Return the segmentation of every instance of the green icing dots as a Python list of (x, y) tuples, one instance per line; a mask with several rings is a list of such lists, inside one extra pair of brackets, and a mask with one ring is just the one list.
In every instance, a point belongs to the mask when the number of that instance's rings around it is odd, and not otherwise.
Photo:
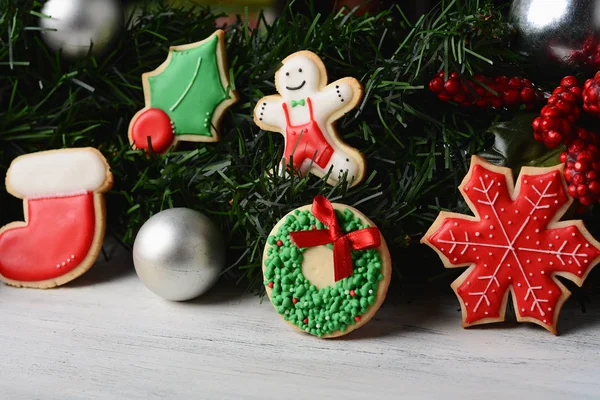
[[(288, 216), (275, 235), (269, 236), (264, 275), (264, 285), (272, 287), (271, 300), (277, 311), (288, 321), (309, 333), (321, 337), (339, 330), (344, 332), (349, 325), (355, 324), (376, 300), (378, 282), (383, 279), (381, 258), (377, 249), (358, 251), (352, 251), (353, 275), (339, 281), (332, 287), (318, 288), (310, 283), (304, 276), (302, 272), (303, 252), (309, 248), (301, 249), (292, 243), (289, 232), (314, 229), (325, 229), (326, 227), (308, 211), (295, 210), (293, 214)], [(362, 224), (360, 219), (347, 208), (343, 213), (336, 209), (338, 222), (344, 233), (366, 228), (369, 224)], [(332, 249), (332, 244), (326, 245)]]

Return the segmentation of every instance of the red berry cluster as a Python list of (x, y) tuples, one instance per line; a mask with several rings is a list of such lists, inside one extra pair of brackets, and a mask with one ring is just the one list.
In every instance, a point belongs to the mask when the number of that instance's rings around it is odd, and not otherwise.
[(441, 72), (429, 82), (429, 89), (436, 94), (440, 100), (445, 102), (452, 101), (464, 106), (474, 105), (482, 109), (490, 108), (497, 109), (504, 107), (509, 108), (518, 108), (523, 104), (527, 110), (535, 107), (536, 102), (543, 98), (541, 92), (537, 91), (529, 80), (516, 77), (501, 76), (494, 78), (487, 77), (479, 74), (474, 75), (472, 80), (462, 79), (459, 74), (455, 72), (451, 73), (448, 80), (444, 81), (445, 73)]
[(584, 41), (580, 50), (576, 50), (572, 52), (569, 56), (569, 60), (575, 63), (582, 65), (588, 65), (596, 68), (600, 68), (600, 43), (594, 35), (590, 35)]
[(591, 79), (589, 79), (585, 82), (583, 90), (583, 106), (584, 110), (590, 114), (595, 116), (600, 117), (600, 71)]
[(579, 84), (576, 78), (572, 76), (567, 76), (561, 80), (560, 86), (555, 89), (549, 99), (547, 105), (542, 108), (540, 115), (533, 122), (534, 135), (535, 139), (546, 144), (547, 147), (554, 148), (563, 143), (568, 144), (575, 128), (575, 121), (579, 119), (581, 112), (582, 89)]
[(571, 196), (578, 199), (582, 205), (588, 206), (600, 201), (600, 152), (598, 149), (598, 135), (583, 128), (578, 128), (576, 134), (576, 138), (570, 142), (565, 152), (561, 153), (560, 158), (561, 162), (565, 163), (565, 177), (568, 184), (568, 191)]

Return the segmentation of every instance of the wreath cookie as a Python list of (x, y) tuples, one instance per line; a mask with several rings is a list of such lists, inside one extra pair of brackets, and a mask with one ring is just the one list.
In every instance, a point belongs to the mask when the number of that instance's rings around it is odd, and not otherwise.
[(289, 323), (299, 330), (324, 338), (331, 338), (345, 335), (365, 324), (373, 317), (385, 299), (391, 276), (391, 258), (383, 236), (371, 221), (359, 211), (346, 205), (331, 203), (322, 196), (317, 196), (312, 205), (303, 206), (291, 212), (278, 222), (269, 235), (263, 256), (263, 272), (266, 291), (275, 309)]

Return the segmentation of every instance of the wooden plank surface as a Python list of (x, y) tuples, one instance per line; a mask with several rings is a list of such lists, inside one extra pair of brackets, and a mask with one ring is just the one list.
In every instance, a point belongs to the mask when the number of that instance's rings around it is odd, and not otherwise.
[(560, 319), (560, 336), (556, 337), (539, 327), (528, 324), (505, 324), (491, 328), (461, 329), (457, 302), (449, 288), (436, 295), (424, 295), (409, 304), (399, 296), (391, 296), (373, 321), (346, 338), (326, 341), (295, 332), (281, 320), (270, 304), (227, 284), (221, 284), (200, 299), (185, 303), (175, 303), (164, 301), (148, 291), (134, 273), (128, 254), (119, 254), (109, 262), (101, 261), (87, 275), (60, 289), (44, 291), (0, 287), (0, 399), (283, 399), (414, 399), (482, 399), (600, 399), (600, 304), (592, 304), (584, 314), (573, 299), (567, 303)]

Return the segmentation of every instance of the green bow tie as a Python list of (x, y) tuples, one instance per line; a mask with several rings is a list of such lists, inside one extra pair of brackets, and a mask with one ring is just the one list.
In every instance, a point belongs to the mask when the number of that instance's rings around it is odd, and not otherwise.
[(304, 99), (302, 99), (297, 101), (296, 100), (292, 100), (291, 102), (291, 106), (294, 107), (298, 106), (296, 105), (305, 106), (306, 103)]

